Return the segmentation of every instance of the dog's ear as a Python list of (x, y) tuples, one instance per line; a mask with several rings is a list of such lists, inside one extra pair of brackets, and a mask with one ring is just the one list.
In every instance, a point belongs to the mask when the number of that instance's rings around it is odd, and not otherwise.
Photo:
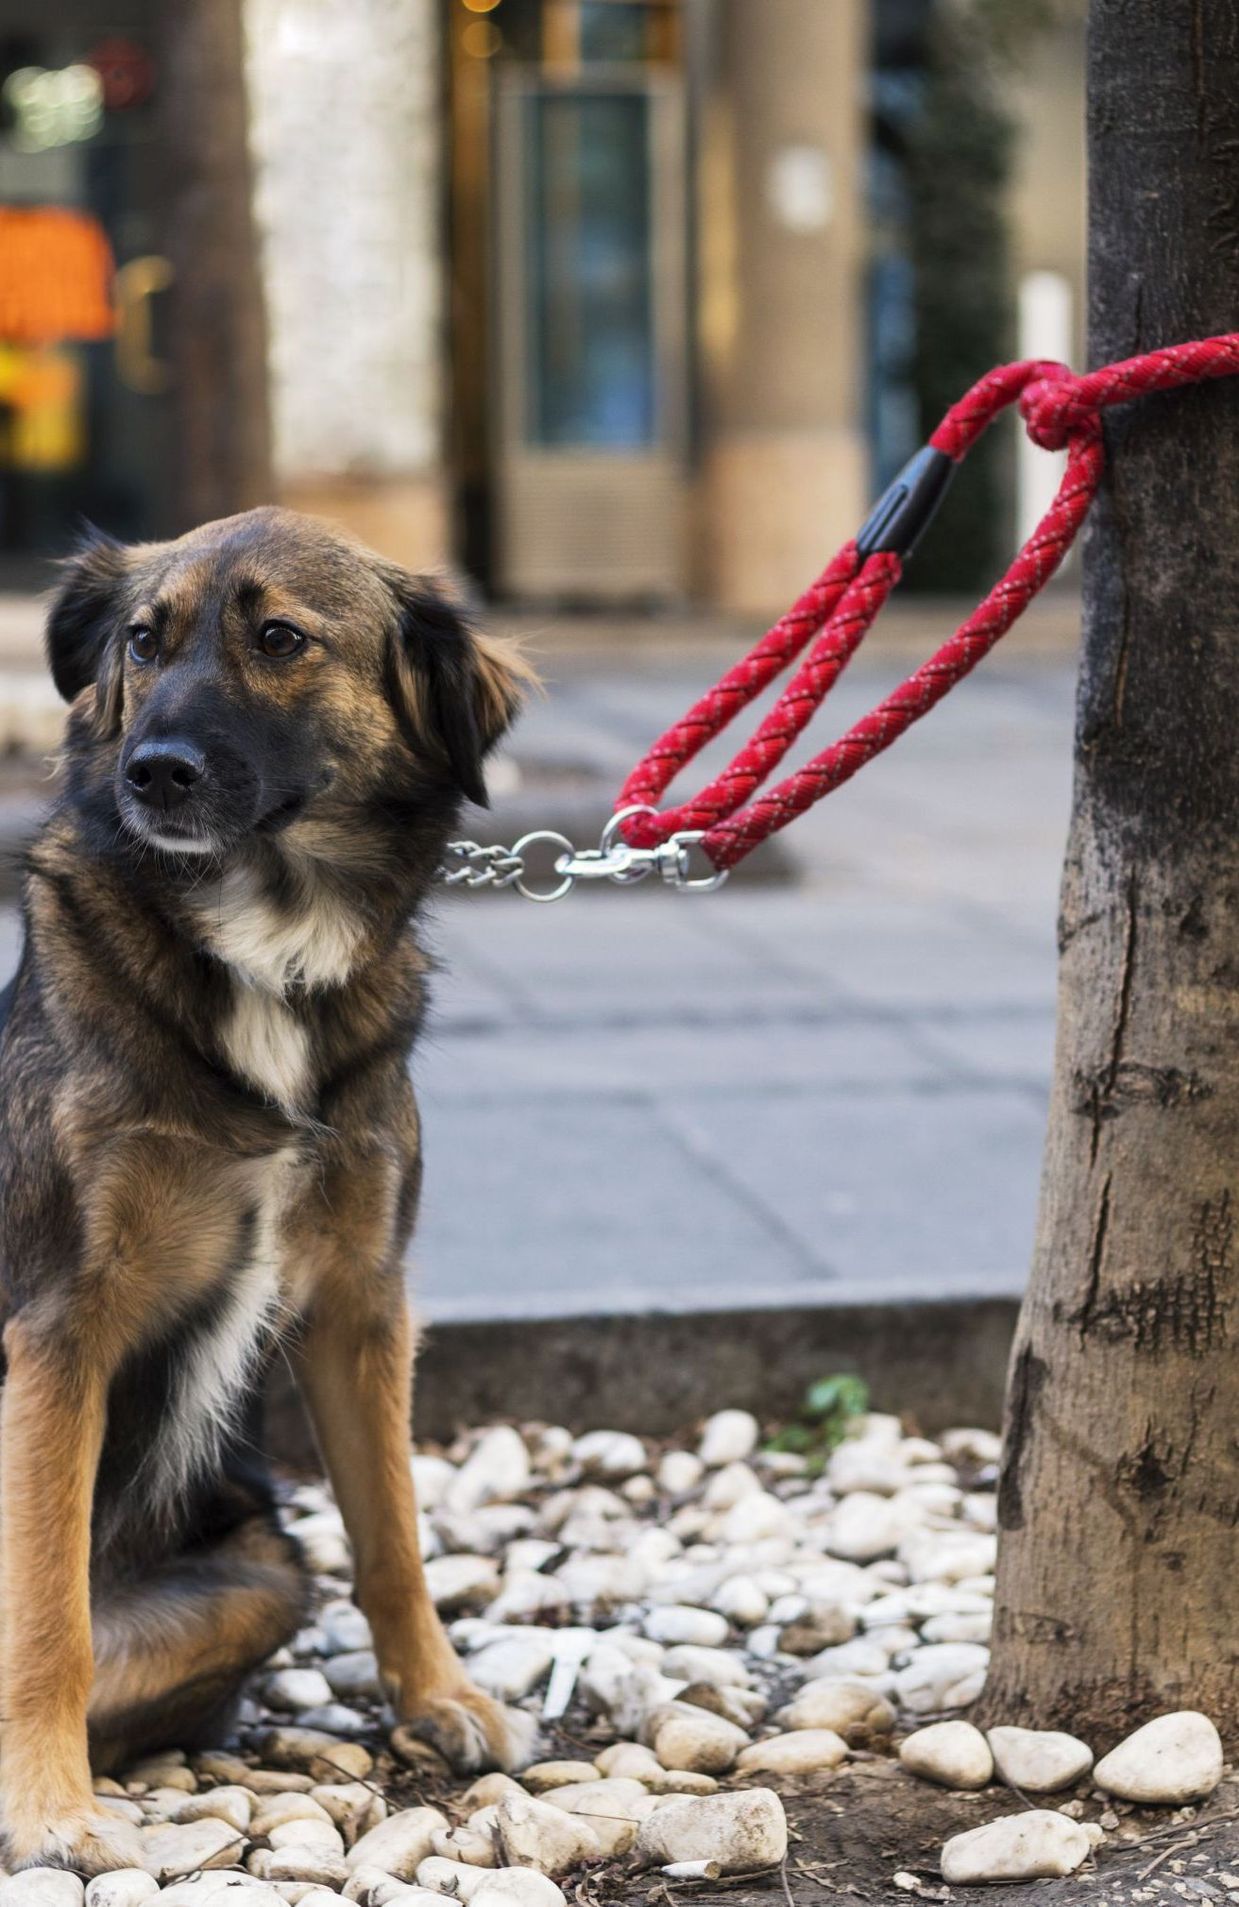
[(473, 632), (461, 610), (433, 582), (387, 567), (383, 574), (397, 601), (397, 625), (388, 647), (389, 691), (403, 729), (414, 750), (439, 761), (468, 801), (488, 806), (483, 770), (484, 759), (510, 724), (534, 675), (512, 643)]
[(61, 564), (61, 581), (50, 605), (46, 633), (47, 656), (55, 686), (64, 699), (71, 702), (91, 683), (95, 683), (100, 728), (114, 727), (119, 720), (119, 703), (122, 669), (115, 643), (108, 650), (122, 591), (128, 575), (126, 547), (91, 526), (74, 554)]

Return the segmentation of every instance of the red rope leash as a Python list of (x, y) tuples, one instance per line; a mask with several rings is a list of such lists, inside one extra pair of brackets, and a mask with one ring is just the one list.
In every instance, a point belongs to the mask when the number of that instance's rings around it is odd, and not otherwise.
[[(624, 784), (615, 808), (654, 807), (678, 772), (811, 643), (809, 653), (757, 730), (727, 768), (693, 798), (668, 810), (628, 815), (617, 825), (629, 846), (648, 849), (681, 832), (701, 831), (701, 847), (717, 870), (729, 869), (895, 741), (988, 653), (1053, 574), (1070, 548), (1100, 484), (1105, 464), (1099, 412), (1143, 395), (1239, 373), (1239, 333), (1163, 348), (1077, 377), (1059, 363), (1031, 360), (997, 367), (967, 391), (884, 495), (855, 539), (845, 544), (815, 583), (735, 667), (654, 743)], [(831, 746), (759, 798), (753, 799), (826, 697), (902, 575), (903, 561), (930, 519), (954, 471), (995, 416), (1016, 401), (1033, 442), (1047, 449), (1068, 449), (1067, 468), (1053, 504), (995, 588), (935, 654)]]

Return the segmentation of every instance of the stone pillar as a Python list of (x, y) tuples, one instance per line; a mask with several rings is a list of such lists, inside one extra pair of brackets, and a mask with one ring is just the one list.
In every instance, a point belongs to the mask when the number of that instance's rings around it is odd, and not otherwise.
[(288, 503), (341, 521), (383, 552), (416, 568), (438, 563), (448, 551), (446, 487), (441, 436), (444, 372), (440, 333), (443, 265), (438, 209), (441, 128), (438, 29), (434, 0), (245, 0), (252, 141), (268, 310), (276, 471), (281, 496)]
[(749, 614), (779, 609), (807, 584), (864, 516), (867, 484), (863, 423), (864, 368), (862, 215), (867, 5), (857, 0), (718, 0), (715, 75), (703, 130), (700, 202), (704, 413), (703, 584), (720, 606)]

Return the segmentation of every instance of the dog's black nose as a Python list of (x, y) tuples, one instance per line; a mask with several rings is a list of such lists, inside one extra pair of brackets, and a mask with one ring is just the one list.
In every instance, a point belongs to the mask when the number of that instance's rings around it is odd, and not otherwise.
[(204, 773), (206, 764), (202, 752), (184, 741), (148, 741), (134, 748), (125, 769), (126, 786), (146, 806), (166, 812), (182, 805)]

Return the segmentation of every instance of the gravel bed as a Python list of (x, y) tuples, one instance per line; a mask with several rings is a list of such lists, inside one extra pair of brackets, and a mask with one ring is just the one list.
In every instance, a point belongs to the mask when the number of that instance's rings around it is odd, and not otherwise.
[[(1196, 1805), (1223, 1782), (1222, 1746), (1208, 1718), (1186, 1711), (1152, 1721), (1094, 1767), (1091, 1748), (1069, 1736), (1008, 1727), (983, 1734), (963, 1717), (985, 1680), (993, 1589), (997, 1438), (965, 1427), (926, 1441), (889, 1416), (863, 1415), (823, 1460), (765, 1447), (748, 1412), (720, 1410), (686, 1448), (656, 1448), (625, 1432), (496, 1425), (412, 1457), (430, 1588), (474, 1682), (534, 1720), (539, 1738), (531, 1766), (465, 1783), (408, 1730), (388, 1731), (366, 1619), (351, 1601), (349, 1544), (329, 1491), (318, 1483), (290, 1487), (282, 1513), (308, 1553), (320, 1590), (315, 1620), (252, 1681), (233, 1738), (209, 1753), (169, 1753), (95, 1786), (107, 1805), (143, 1828), (146, 1866), (90, 1881), (84, 1907), (135, 1907), (162, 1891), (165, 1907), (193, 1907), (228, 1892), (216, 1907), (432, 1906), (443, 1893), (482, 1907), (556, 1907), (621, 1898), (691, 1898), (718, 1886), (760, 1890), (760, 1876), (804, 1875), (815, 1889), (837, 1892), (826, 1858), (843, 1793), (886, 1794), (882, 1892), (860, 1898), (965, 1898), (972, 1886), (1096, 1872), (1107, 1846), (1126, 1847), (1150, 1832), (1149, 1806), (1190, 1844), (1207, 1831)], [(0, 1881), (0, 1907), (83, 1907), (83, 1883), (54, 1869), (31, 1869)], [(899, 1819), (936, 1792), (953, 1800), (933, 1866)], [(805, 1796), (822, 1795), (806, 1833)]]

